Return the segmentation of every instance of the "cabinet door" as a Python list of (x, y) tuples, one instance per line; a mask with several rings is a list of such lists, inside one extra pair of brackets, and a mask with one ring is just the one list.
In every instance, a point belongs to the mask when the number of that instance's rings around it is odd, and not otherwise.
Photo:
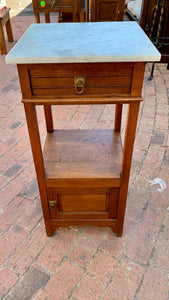
[(124, 12), (124, 0), (91, 0), (91, 21), (95, 22), (104, 21), (119, 21), (123, 20)]
[(114, 188), (78, 189), (63, 189), (59, 190), (55, 188), (48, 188), (47, 193), (51, 220), (84, 219), (113, 219), (117, 218), (117, 211), (119, 195), (119, 188)]

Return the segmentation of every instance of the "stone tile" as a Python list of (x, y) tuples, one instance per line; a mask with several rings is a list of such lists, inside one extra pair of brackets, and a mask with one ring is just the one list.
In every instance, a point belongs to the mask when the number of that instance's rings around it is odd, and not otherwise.
[(30, 231), (36, 226), (42, 217), (43, 213), (42, 214), (42, 209), (40, 200), (39, 198), (35, 200), (31, 206), (30, 204), (30, 206), (18, 221), (18, 225), (19, 224), (23, 227)]
[(166, 166), (164, 167), (168, 167), (169, 169), (169, 148), (168, 146), (164, 155), (163, 164)]
[(67, 253), (72, 245), (74, 244), (75, 240), (79, 237), (80, 231), (78, 228), (74, 228), (72, 227), (71, 229), (67, 228), (60, 228), (55, 234), (51, 240), (45, 248), (40, 254), (37, 260), (38, 264), (53, 272), (54, 272), (59, 263), (60, 263)]
[(151, 134), (148, 134), (147, 132), (147, 134), (139, 132), (136, 136), (135, 143), (135, 147), (138, 149), (143, 150), (147, 150), (149, 146), (151, 138)]
[(114, 120), (115, 114), (115, 105), (106, 105), (101, 115), (100, 120), (101, 121), (105, 121), (110, 120), (112, 122)]
[[(11, 137), (2, 143), (1, 144), (0, 152), (0, 156), (5, 155), (9, 150), (10, 152), (10, 149), (14, 147), (17, 143), (16, 139), (13, 137)], [(2, 139), (2, 136), (1, 137)]]
[(155, 268), (150, 267), (144, 277), (144, 279), (140, 289), (136, 297), (137, 300), (143, 300), (141, 299), (148, 300), (152, 300), (150, 299), (157, 300), (166, 300), (168, 299), (169, 283), (169, 278), (168, 274), (159, 270)]
[(100, 299), (107, 285), (110, 281), (113, 274), (118, 263), (118, 261), (110, 256), (100, 251), (99, 251), (93, 259), (87, 270), (73, 294), (74, 297), (78, 299)]
[(0, 299), (2, 299), (8, 292), (16, 283), (18, 279), (18, 276), (11, 270), (7, 268), (3, 269), (1, 269), (0, 272)]
[(126, 213), (126, 217), (131, 218), (136, 221), (138, 221), (142, 216), (144, 212), (144, 210), (149, 200), (150, 194), (150, 192), (146, 189), (140, 189), (136, 187), (137, 188), (133, 187), (135, 188), (132, 188), (127, 198)]
[(41, 251), (49, 240), (50, 239), (46, 237), (46, 232), (45, 234), (44, 230), (39, 227), (34, 230), (31, 235), (29, 235), (27, 239), (22, 244), (8, 261), (8, 266), (14, 269), (17, 273), (22, 274), (26, 272), (35, 259), (40, 253)]
[(155, 129), (158, 130), (162, 130), (167, 131), (168, 129), (168, 116), (166, 115), (167, 116), (156, 115), (155, 118)]
[(79, 128), (84, 121), (86, 117), (86, 114), (81, 112), (76, 112), (75, 115), (74, 114), (70, 121), (66, 127), (67, 128), (73, 129), (75, 128)]
[(151, 145), (149, 148), (149, 152), (148, 152), (146, 157), (145, 159), (145, 163), (148, 164), (158, 166), (160, 167), (161, 165), (162, 160), (163, 160), (165, 149), (164, 147), (160, 147), (156, 145)]
[(136, 184), (137, 188), (146, 189), (150, 191), (151, 191), (150, 182), (150, 181), (159, 176), (158, 176), (160, 168), (158, 166), (151, 164), (151, 165), (144, 162), (144, 164), (142, 166), (138, 176), (137, 177), (135, 181), (135, 186)]
[(164, 165), (160, 170), (158, 176), (160, 178), (164, 181), (166, 182), (166, 186), (167, 186), (165, 191), (168, 195), (169, 193), (169, 175), (168, 177), (169, 171), (168, 167), (167, 167)]
[(9, 182), (9, 183), (1, 192), (1, 204), (0, 209), (2, 209), (6, 208), (19, 193), (24, 189), (26, 184), (23, 182), (18, 178), (17, 178), (13, 181)]
[(160, 235), (155, 248), (151, 262), (152, 265), (168, 272), (169, 272), (169, 236), (169, 228), (166, 228)]
[(121, 261), (121, 262), (117, 268), (113, 277), (112, 282), (108, 287), (105, 294), (102, 299), (105, 300), (125, 300), (134, 299), (134, 297), (144, 274), (145, 270), (144, 268), (129, 260), (125, 258)]
[(30, 201), (21, 197), (16, 197), (14, 200), (0, 216), (0, 231), (4, 231), (10, 227), (21, 215), (27, 209), (30, 204)]
[(146, 151), (144, 150), (138, 149), (137, 146), (135, 146), (133, 154), (132, 162), (134, 162), (141, 163), (145, 157), (146, 155)]
[(144, 213), (144, 219), (145, 219), (155, 224), (162, 224), (164, 219), (165, 215), (168, 205), (168, 195), (164, 193), (161, 193), (157, 191), (153, 191), (153, 193), (149, 201), (148, 207), (147, 208)]
[(38, 300), (47, 300), (45, 299), (51, 300), (55, 300), (68, 299), (71, 295), (75, 287), (80, 280), (80, 279), (84, 272), (84, 270), (80, 267), (74, 264), (69, 261), (65, 260), (59, 267), (57, 270), (57, 273), (52, 276), (50, 280), (45, 287), (39, 297)]
[[(168, 100), (167, 93), (157, 93), (157, 103), (162, 103), (167, 104), (168, 102)], [(158, 79), (159, 81), (159, 78)]]
[(15, 146), (9, 151), (9, 157), (15, 160), (15, 159), (19, 158), (17, 157), (21, 155), (28, 149), (29, 149), (30, 146), (29, 143), (28, 139), (24, 139), (22, 140)]
[(164, 220), (163, 225), (168, 228), (169, 226), (169, 207), (168, 205), (167, 211), (165, 215), (165, 216)]
[(98, 276), (93, 276), (87, 272), (81, 281), (79, 286), (75, 290), (73, 294), (77, 300), (78, 299), (84, 300), (87, 299), (97, 300), (101, 299), (101, 297), (105, 289), (107, 281), (101, 281), (96, 277)]
[(1, 264), (8, 260), (9, 258), (13, 253), (15, 251), (28, 235), (28, 231), (27, 231), (16, 224), (8, 231), (3, 236), (1, 239), (0, 254), (0, 262)]
[(135, 261), (145, 264), (145, 265), (148, 264), (151, 254), (157, 238), (160, 228), (159, 226), (148, 223), (149, 222), (142, 221), (138, 226), (133, 236), (127, 249), (126, 254), (127, 256)]
[(33, 200), (39, 195), (39, 191), (38, 187), (37, 180), (35, 177), (26, 187), (21, 193), (21, 196), (25, 197), (31, 200)]
[(166, 143), (167, 133), (166, 131), (155, 130), (153, 133), (151, 140), (151, 144), (159, 145), (163, 145), (163, 147)]
[(93, 259), (91, 263), (87, 269), (87, 273), (91, 274), (93, 277), (97, 277), (100, 281), (104, 281), (104, 280), (108, 282), (110, 281), (113, 273), (114, 273), (115, 269), (118, 264), (118, 260), (107, 254), (102, 252), (103, 251), (98, 251)]
[(101, 243), (99, 248), (104, 251), (114, 256), (118, 259), (122, 259), (121, 258), (125, 251), (132, 233), (135, 228), (136, 224), (135, 222), (131, 220), (126, 218), (124, 224), (123, 234), (120, 238), (115, 236), (115, 234), (111, 231), (108, 232), (105, 238), (102, 243)]
[(142, 116), (141, 121), (139, 125), (139, 131), (144, 133), (147, 134), (147, 133), (151, 134), (153, 132), (154, 124), (154, 117), (150, 118), (143, 117)]
[(106, 233), (106, 228), (97, 227), (93, 226), (89, 227), (89, 225), (82, 233), (75, 244), (70, 252), (69, 251), (68, 257), (70, 257), (72, 261), (76, 262), (81, 265), (87, 267), (89, 264), (91, 259), (94, 255), (99, 245), (104, 237)]
[(78, 109), (77, 110), (78, 112), (89, 113), (90, 109), (91, 111), (92, 105), (79, 105)]
[(48, 281), (49, 281), (50, 277), (45, 271), (34, 265), (28, 271), (22, 278), (19, 282), (14, 288), (11, 292), (6, 298), (6, 300), (11, 300), (22, 299), (27, 300), (32, 299), (35, 294), (42, 288), (44, 288)]
[(96, 123), (99, 119), (100, 121), (100, 118), (103, 112), (105, 106), (103, 105), (94, 105), (88, 114), (84, 123), (84, 124), (89, 122), (90, 123)]
[(0, 174), (0, 190), (6, 187), (11, 179), (10, 178), (3, 176), (5, 175)]
[(13, 164), (8, 170), (7, 169), (3, 175), (7, 177), (13, 178), (17, 176), (22, 170), (23, 166), (19, 164)]

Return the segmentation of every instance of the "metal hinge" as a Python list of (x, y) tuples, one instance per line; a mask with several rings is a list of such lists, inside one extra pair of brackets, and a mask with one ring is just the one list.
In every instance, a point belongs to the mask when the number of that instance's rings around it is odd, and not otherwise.
[(49, 200), (49, 205), (51, 210), (56, 210), (57, 208), (57, 200)]

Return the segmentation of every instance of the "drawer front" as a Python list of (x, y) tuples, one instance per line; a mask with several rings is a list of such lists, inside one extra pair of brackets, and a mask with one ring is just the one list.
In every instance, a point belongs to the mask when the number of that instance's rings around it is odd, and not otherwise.
[(113, 198), (111, 190), (113, 189), (106, 188), (100, 189), (101, 188), (95, 189), (77, 189), (74, 191), (70, 189), (65, 190), (61, 191), (55, 188), (48, 188), (47, 190), (49, 206), (50, 214), (52, 220), (59, 219), (76, 219), (83, 218), (81, 219), (98, 218), (106, 219), (110, 218), (116, 218), (117, 210), (118, 197), (118, 193), (115, 191)]
[[(50, 96), (65, 97), (69, 98), (74, 97), (84, 97), (89, 96), (94, 97), (119, 95), (130, 96), (132, 83), (134, 65), (127, 63), (125, 65), (120, 63), (75, 63), (73, 64), (52, 64), (29, 66), (29, 74), (32, 92), (32, 96), (38, 96), (43, 97)], [(81, 81), (83, 81), (81, 86)]]

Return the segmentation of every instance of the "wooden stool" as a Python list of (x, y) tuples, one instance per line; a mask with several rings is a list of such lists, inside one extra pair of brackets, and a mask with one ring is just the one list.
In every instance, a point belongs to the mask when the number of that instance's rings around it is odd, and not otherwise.
[(7, 54), (7, 51), (5, 41), (4, 33), (3, 29), (3, 25), (6, 25), (6, 29), (9, 43), (10, 42), (13, 42), (13, 36), (11, 27), (9, 11), (10, 11), (10, 8), (6, 8), (8, 9), (5, 9), (1, 11), (0, 12), (0, 46), (1, 54)]

